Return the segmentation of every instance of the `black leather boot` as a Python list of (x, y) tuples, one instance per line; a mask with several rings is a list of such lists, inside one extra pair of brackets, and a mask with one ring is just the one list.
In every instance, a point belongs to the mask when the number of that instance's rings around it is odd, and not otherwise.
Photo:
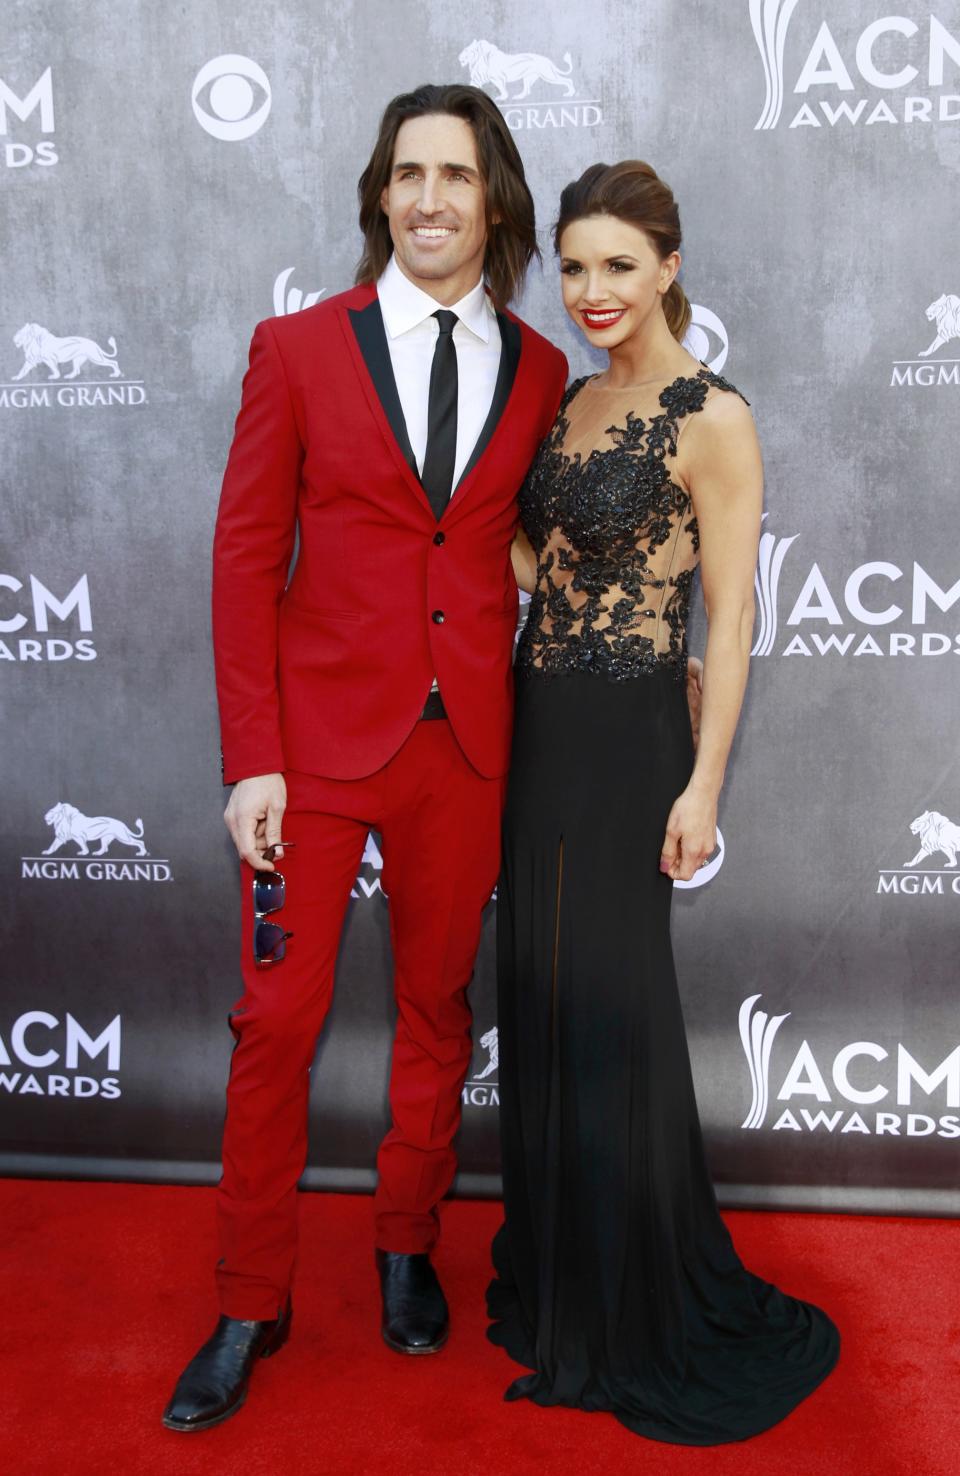
[(378, 1249), (376, 1253), (376, 1263), (380, 1278), (383, 1310), (381, 1328), (384, 1340), (393, 1350), (407, 1354), (430, 1354), (439, 1350), (447, 1340), (449, 1329), (449, 1312), (444, 1294), (427, 1254), (407, 1254), (388, 1252)]
[(243, 1320), (221, 1316), (213, 1333), (184, 1370), (162, 1417), (164, 1426), (175, 1431), (188, 1432), (206, 1429), (228, 1418), (238, 1410), (244, 1402), (253, 1366), (257, 1358), (266, 1358), (280, 1350), (289, 1337), (292, 1309), (288, 1302), (286, 1310), (276, 1321)]

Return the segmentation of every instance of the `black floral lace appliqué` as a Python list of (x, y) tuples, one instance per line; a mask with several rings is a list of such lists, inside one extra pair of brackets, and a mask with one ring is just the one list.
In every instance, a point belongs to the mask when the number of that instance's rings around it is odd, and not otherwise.
[(700, 541), (690, 495), (671, 478), (669, 462), (676, 456), (680, 420), (702, 409), (711, 386), (738, 394), (733, 385), (704, 367), (694, 376), (677, 378), (658, 396), (662, 412), (646, 421), (628, 410), (625, 423), (605, 431), (613, 444), (570, 456), (564, 449), (570, 404), (588, 380), (581, 377), (567, 388), (552, 431), (540, 447), (519, 494), (520, 519), (537, 558), (537, 582), (517, 653), (517, 672), (567, 673), (591, 670), (615, 682), (636, 677), (669, 665), (681, 680), (686, 670), (686, 623)]

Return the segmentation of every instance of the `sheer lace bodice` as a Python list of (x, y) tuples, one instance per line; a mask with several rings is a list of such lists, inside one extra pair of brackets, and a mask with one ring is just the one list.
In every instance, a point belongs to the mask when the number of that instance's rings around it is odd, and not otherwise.
[[(690, 593), (699, 556), (699, 534), (691, 497), (674, 477), (678, 445), (685, 418), (702, 409), (712, 392), (737, 392), (730, 383), (704, 368), (692, 376), (677, 378), (656, 397), (656, 386), (608, 389), (585, 377), (572, 382), (564, 396), (553, 430), (540, 447), (519, 495), (520, 519), (537, 558), (537, 581), (517, 655), (517, 670), (553, 674), (592, 670), (616, 682), (651, 672), (667, 662), (681, 678), (686, 666), (686, 626)], [(639, 413), (646, 403), (653, 413)]]

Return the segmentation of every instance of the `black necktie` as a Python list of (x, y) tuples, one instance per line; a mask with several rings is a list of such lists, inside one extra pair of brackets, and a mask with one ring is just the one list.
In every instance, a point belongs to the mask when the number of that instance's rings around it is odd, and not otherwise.
[(458, 373), (456, 349), (453, 338), (453, 330), (458, 319), (454, 312), (441, 309), (432, 314), (438, 320), (439, 330), (430, 375), (428, 407), (428, 434), (421, 481), (435, 515), (439, 520), (451, 496), (456, 455), (457, 435)]

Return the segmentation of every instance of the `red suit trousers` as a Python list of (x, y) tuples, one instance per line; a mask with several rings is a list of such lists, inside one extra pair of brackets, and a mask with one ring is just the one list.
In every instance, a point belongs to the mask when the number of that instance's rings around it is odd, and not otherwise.
[(282, 963), (257, 969), (252, 956), (252, 870), (242, 862), (242, 972), (246, 990), (229, 1015), (235, 1043), (231, 1064), (217, 1213), (221, 1255), (216, 1271), (222, 1313), (231, 1317), (264, 1320), (275, 1318), (290, 1292), (297, 1250), (297, 1185), (306, 1163), (309, 1075), (318, 1037), (332, 997), (335, 965), (345, 912), (370, 827), (382, 835), (383, 889), (388, 896), (397, 1012), (390, 1085), (391, 1127), (379, 1150), (374, 1216), (376, 1246), (399, 1253), (429, 1252), (439, 1236), (438, 1204), (449, 1188), (457, 1165), (452, 1143), (460, 1123), (461, 1093), (471, 1056), (471, 1014), (465, 993), (473, 971), (483, 909), (496, 885), (504, 779), (484, 779), (468, 764), (446, 720), (420, 721), (397, 754), (376, 774), (353, 782), (288, 772), (283, 836), (296, 844), (279, 863), (286, 880), (286, 906), (271, 918), (294, 934)]

